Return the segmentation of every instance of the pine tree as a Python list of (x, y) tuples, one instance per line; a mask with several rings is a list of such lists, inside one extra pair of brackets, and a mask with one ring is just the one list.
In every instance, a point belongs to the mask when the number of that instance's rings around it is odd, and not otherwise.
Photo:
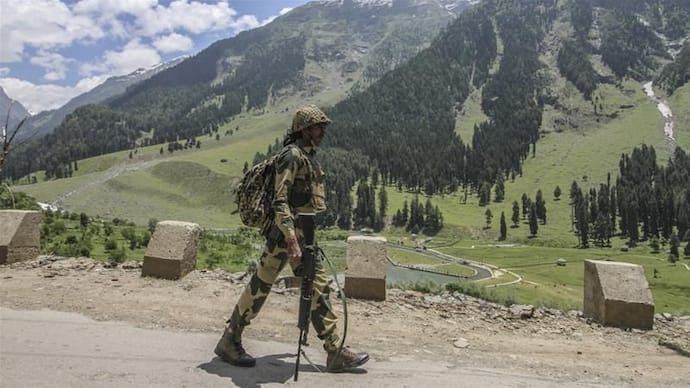
[(543, 198), (543, 194), (541, 190), (538, 190), (536, 194), (535, 202), (536, 208), (537, 218), (541, 220), (542, 220), (542, 224), (546, 224), (546, 212), (545, 201)]
[(387, 195), (385, 188), (385, 184), (381, 184), (381, 188), (379, 191), (379, 213), (382, 218), (385, 218), (387, 215), (388, 200)]
[(659, 241), (657, 237), (652, 237), (650, 240), (649, 245), (652, 250), (652, 253), (659, 253)]
[(554, 191), (554, 197), (555, 201), (559, 201), (560, 199), (561, 194), (562, 194), (561, 190), (559, 186), (556, 186), (555, 190)]
[(409, 219), (409, 209), (407, 200), (404, 200), (402, 212), (401, 217), (401, 222), (402, 226), (406, 225)]
[(679, 258), (679, 250), (680, 242), (678, 236), (675, 232), (673, 232), (670, 237), (669, 243), (670, 249), (669, 255), (669, 259), (674, 262)]
[(583, 195), (579, 188), (574, 197), (574, 218), (576, 226), (576, 231), (579, 241), (579, 246), (582, 248), (589, 248), (589, 220), (588, 201), (587, 197)]
[(489, 229), (490, 227), (493, 216), (493, 215), (490, 209), (488, 207), (486, 211), (485, 210), (486, 224), (486, 229)]
[(505, 196), (505, 186), (503, 176), (502, 174), (499, 174), (497, 179), (495, 191), (495, 202), (501, 202), (504, 200)]
[(520, 215), (520, 209), (519, 205), (517, 201), (513, 201), (512, 211), (512, 215), (511, 220), (513, 224), (513, 227), (519, 227)]
[(400, 209), (398, 209), (392, 219), (392, 222), (394, 226), (398, 227), (402, 226), (401, 223), (402, 217), (402, 213)]
[(527, 216), (529, 211), (531, 201), (530, 200), (526, 193), (523, 193), (521, 198), (522, 204), (522, 215), (523, 219), (528, 217)]
[(482, 182), (481, 186), (480, 186), (478, 195), (479, 199), (479, 203), (478, 201), (479, 206), (484, 206), (488, 204), (490, 200), (491, 191), (489, 183), (485, 182)]
[(637, 201), (633, 201), (628, 204), (626, 211), (628, 218), (627, 216), (628, 234), (627, 232), (628, 240), (628, 244), (630, 247), (634, 247), (639, 239), (638, 215), (637, 212)]
[(501, 212), (500, 223), (500, 236), (499, 240), (502, 241), (506, 240), (507, 236), (507, 228), (505, 216), (504, 212)]
[(538, 231), (538, 221), (537, 216), (536, 207), (537, 206), (534, 205), (530, 206), (529, 217), (529, 225), (531, 236), (536, 236)]

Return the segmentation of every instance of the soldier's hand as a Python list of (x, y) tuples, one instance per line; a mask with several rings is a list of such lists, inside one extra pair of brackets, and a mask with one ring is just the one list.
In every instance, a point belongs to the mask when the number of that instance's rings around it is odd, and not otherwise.
[(287, 243), (287, 251), (288, 259), (293, 266), (300, 264), (302, 257), (302, 253), (297, 239), (294, 235), (286, 239)]

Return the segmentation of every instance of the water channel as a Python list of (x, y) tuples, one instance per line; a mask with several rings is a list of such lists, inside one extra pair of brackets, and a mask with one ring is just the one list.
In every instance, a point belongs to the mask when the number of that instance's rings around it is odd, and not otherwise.
[(396, 246), (391, 249), (397, 249), (409, 251), (413, 251), (417, 254), (436, 260), (441, 264), (451, 263), (464, 266), (473, 270), (474, 274), (470, 276), (459, 276), (440, 273), (429, 270), (414, 268), (407, 266), (394, 265), (389, 258), (387, 265), (386, 280), (388, 284), (399, 282), (431, 281), (437, 284), (442, 285), (449, 283), (463, 281), (475, 281), (492, 277), (492, 272), (485, 267), (465, 260), (442, 254), (433, 250), (427, 250), (419, 251), (415, 249)]
[(664, 119), (664, 133), (666, 137), (666, 143), (669, 149), (669, 155), (674, 153), (676, 146), (676, 140), (674, 136), (674, 121), (672, 112), (667, 102), (661, 98), (655, 95), (653, 88), (653, 82), (649, 81), (643, 85), (643, 88), (648, 97), (656, 104), (657, 108)]
[(465, 279), (464, 278), (425, 271), (417, 270), (405, 267), (397, 266), (394, 265), (389, 262), (387, 265), (386, 274), (386, 284), (393, 284), (399, 282), (431, 281), (437, 284), (442, 285), (455, 282), (462, 281)]

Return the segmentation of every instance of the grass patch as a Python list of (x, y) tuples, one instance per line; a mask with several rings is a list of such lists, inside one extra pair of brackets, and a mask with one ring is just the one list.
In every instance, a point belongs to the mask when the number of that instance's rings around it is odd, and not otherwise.
[[(443, 252), (454, 256), (491, 264), (502, 269), (507, 269), (523, 278), (523, 283), (497, 288), (504, 292), (513, 292), (515, 300), (536, 305), (559, 306), (582, 309), (584, 273), (584, 261), (588, 259), (618, 261), (641, 265), (644, 269), (655, 301), (657, 311), (684, 314), (690, 313), (690, 293), (687, 286), (690, 282), (690, 271), (680, 264), (672, 264), (666, 261), (665, 254), (652, 254), (647, 246), (642, 245), (628, 252), (611, 249), (576, 249), (526, 246), (513, 248), (498, 248), (490, 246), (475, 246), (475, 248), (458, 246), (438, 249)], [(566, 266), (559, 266), (554, 263), (559, 258), (565, 258), (567, 262)], [(658, 271), (657, 279), (654, 276), (654, 269)]]
[(690, 150), (690, 82), (684, 86), (676, 90), (672, 96), (668, 100), (669, 105), (673, 113), (674, 120), (674, 137), (676, 138), (677, 144), (687, 151)]
[(388, 254), (389, 256), (395, 263), (403, 265), (419, 264), (420, 265), (435, 265), (441, 263), (439, 260), (413, 251), (402, 249), (397, 249), (389, 247)]
[(462, 111), (456, 116), (455, 131), (460, 137), (464, 144), (471, 144), (474, 132), (474, 126), (484, 121), (488, 121), (488, 117), (483, 113), (481, 106), (481, 93), (482, 89), (473, 89), (465, 102), (464, 102)]
[(443, 264), (445, 265), (436, 266), (430, 269), (433, 270), (431, 271), (447, 274), (459, 276), (470, 276), (474, 275), (474, 271), (470, 268), (461, 265), (455, 264)]

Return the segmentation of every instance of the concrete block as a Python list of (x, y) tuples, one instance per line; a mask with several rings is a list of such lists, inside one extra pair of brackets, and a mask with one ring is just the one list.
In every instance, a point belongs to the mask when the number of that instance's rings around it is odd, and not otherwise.
[(2, 210), (0, 213), (0, 264), (17, 262), (36, 259), (40, 252), (40, 228), (42, 217), (41, 212), (37, 211), (9, 210)]
[(175, 221), (162, 221), (157, 224), (146, 251), (142, 268), (142, 276), (150, 276), (174, 280), (179, 279), (196, 268), (197, 250), (201, 228), (198, 224), (194, 223)]
[(642, 266), (628, 263), (590, 260), (586, 260), (584, 271), (584, 316), (589, 317), (604, 325), (625, 328), (652, 329), (655, 309), (652, 295)]
[(347, 267), (345, 275), (345, 294), (349, 297), (370, 300), (385, 300), (386, 296), (386, 284), (387, 250), (386, 239), (381, 237), (361, 236), (350, 236), (348, 240), (346, 259)]

